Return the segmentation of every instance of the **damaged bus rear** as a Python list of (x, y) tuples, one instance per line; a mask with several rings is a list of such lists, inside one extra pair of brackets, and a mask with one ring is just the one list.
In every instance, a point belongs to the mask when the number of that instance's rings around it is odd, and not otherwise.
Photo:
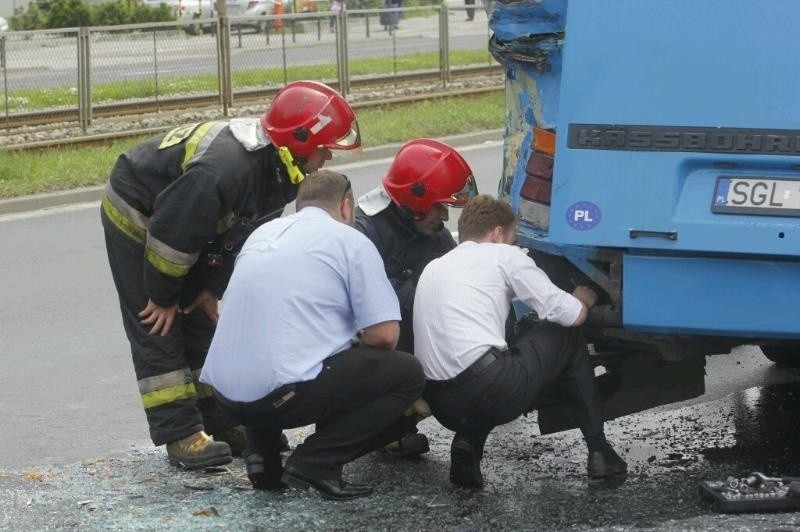
[(523, 0), (490, 4), (491, 52), (505, 67), (507, 104), (503, 170), (498, 194), (512, 205), (519, 218), (518, 241), (562, 288), (570, 290), (576, 284), (591, 284), (601, 295), (603, 305), (593, 310), (586, 333), (596, 349), (595, 364), (607, 370), (603, 380), (608, 418), (703, 393), (704, 355), (727, 353), (736, 345), (757, 344), (773, 362), (800, 364), (800, 306), (797, 302), (800, 273), (800, 65), (796, 44), (800, 5), (796, 0), (749, 1), (741, 0), (603, 0)]

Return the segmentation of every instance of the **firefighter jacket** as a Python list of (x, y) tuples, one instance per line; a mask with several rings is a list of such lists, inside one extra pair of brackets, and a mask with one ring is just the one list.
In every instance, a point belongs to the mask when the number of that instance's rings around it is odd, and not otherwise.
[[(422, 235), (415, 230), (412, 220), (391, 201), (383, 209), (375, 212), (369, 203), (357, 209), (355, 227), (373, 242), (383, 259), (387, 275), (397, 294), (400, 305), (402, 317), (400, 339), (396, 349), (413, 353), (413, 307), (416, 284), (423, 269), (430, 262), (457, 246), (451, 234), (445, 227), (432, 236)], [(362, 198), (358, 198), (360, 206)]]
[(295, 199), (297, 186), (290, 182), (285, 166), (279, 160), (276, 149), (267, 141), (256, 119), (235, 119), (230, 122), (209, 122), (179, 127), (166, 134), (141, 143), (120, 156), (112, 170), (103, 201), (103, 212), (116, 228), (143, 247), (145, 292), (158, 306), (169, 306), (182, 301), (181, 291), (187, 279), (203, 278), (199, 283), (221, 298), (231, 274), (235, 255), (247, 235), (241, 229), (257, 219), (261, 222), (280, 216), (286, 204)]

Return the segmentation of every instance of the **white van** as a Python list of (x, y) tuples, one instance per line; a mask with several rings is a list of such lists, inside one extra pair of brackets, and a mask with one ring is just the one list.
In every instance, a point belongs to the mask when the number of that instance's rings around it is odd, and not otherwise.
[[(157, 7), (161, 4), (167, 5), (176, 17), (181, 21), (202, 18), (213, 18), (217, 16), (214, 6), (213, 0), (145, 0), (146, 4), (151, 7)], [(214, 24), (194, 24), (185, 26), (185, 31), (191, 35), (201, 34), (202, 30), (211, 31), (215, 28)]]

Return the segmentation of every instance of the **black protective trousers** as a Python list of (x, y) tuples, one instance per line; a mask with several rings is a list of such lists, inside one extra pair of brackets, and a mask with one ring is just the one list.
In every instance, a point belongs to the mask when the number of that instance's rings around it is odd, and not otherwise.
[(287, 385), (254, 402), (232, 402), (220, 396), (220, 402), (225, 410), (248, 428), (248, 451), (263, 455), (268, 463), (274, 463), (279, 451), (279, 438), (282, 429), (316, 424), (315, 432), (299, 445), (288, 459), (287, 464), (312, 478), (328, 480), (340, 478), (343, 465), (414, 431), (416, 416), (405, 417), (404, 413), (421, 394), (424, 384), (424, 374), (418, 361), (409, 353), (366, 347), (354, 347), (325, 359), (320, 374), (313, 380)]
[(577, 410), (579, 425), (585, 437), (594, 437), (603, 434), (602, 404), (585, 343), (580, 328), (569, 328), (542, 321), (520, 334), (494, 362), (477, 374), (451, 387), (447, 385), (448, 381), (430, 381), (424, 393), (434, 416), (443, 426), (466, 438), (482, 449), (488, 435), (494, 427), (507, 423), (536, 408), (537, 404), (551, 403), (554, 397), (568, 396)]
[(212, 434), (219, 433), (234, 425), (234, 421), (224, 415), (208, 387), (197, 382), (215, 329), (214, 325), (200, 309), (188, 315), (177, 314), (169, 335), (163, 337), (149, 334), (149, 326), (141, 325), (138, 314), (149, 302), (144, 290), (144, 247), (125, 235), (101, 212), (110, 269), (118, 293), (123, 323), (130, 344), (134, 368), (153, 443), (159, 446), (202, 430)]

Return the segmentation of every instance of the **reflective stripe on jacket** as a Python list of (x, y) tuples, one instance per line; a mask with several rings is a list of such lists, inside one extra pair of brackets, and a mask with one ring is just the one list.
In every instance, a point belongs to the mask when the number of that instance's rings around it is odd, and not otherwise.
[[(119, 157), (112, 171), (102, 203), (104, 212), (117, 229), (144, 247), (145, 271), (145, 290), (148, 297), (161, 306), (168, 306), (177, 302), (183, 281), (208, 246), (241, 219), (251, 220), (277, 210), (275, 217), (280, 216), (282, 208), (295, 197), (296, 187), (292, 185), (272, 146), (249, 151), (235, 138), (226, 122), (208, 122), (175, 128), (162, 137), (155, 137), (136, 146)], [(224, 272), (214, 286), (207, 286), (220, 298), (232, 269), (232, 263), (219, 271)]]

